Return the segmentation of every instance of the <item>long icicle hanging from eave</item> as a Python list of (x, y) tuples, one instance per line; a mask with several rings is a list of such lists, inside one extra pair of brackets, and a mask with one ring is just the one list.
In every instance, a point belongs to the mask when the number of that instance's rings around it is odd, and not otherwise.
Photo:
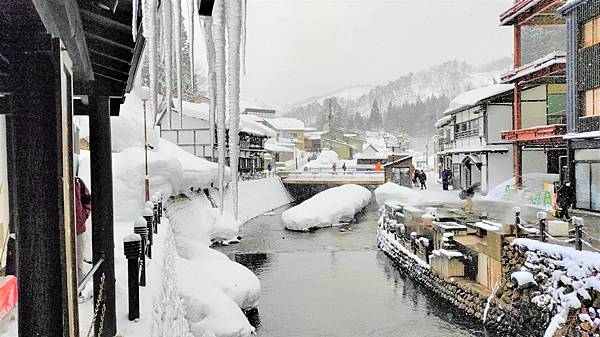
[(157, 0), (145, 0), (142, 6), (143, 14), (143, 33), (148, 43), (149, 55), (149, 76), (150, 98), (150, 114), (153, 118), (155, 122), (158, 116), (158, 111), (157, 107), (158, 103), (157, 92), (157, 86), (158, 82), (157, 73), (157, 51), (158, 47), (157, 42)]
[(226, 106), (226, 62), (225, 47), (226, 41), (225, 4), (225, 0), (215, 0), (213, 11), (213, 29), (215, 52), (216, 93), (217, 134), (218, 140), (218, 163), (219, 185), (219, 199), (220, 213), (223, 214), (224, 208), (225, 154), (225, 148), (226, 116), (225, 112)]
[(190, 27), (189, 32), (190, 32), (189, 36), (190, 66), (191, 87), (191, 91), (195, 93), (195, 62), (194, 58), (195, 52), (194, 48), (195, 44), (195, 4), (196, 0), (188, 0), (189, 18), (189, 23)]
[(132, 0), (132, 36), (133, 42), (136, 42), (137, 34), (137, 25), (139, 8), (139, 0)]
[(173, 52), (172, 47), (172, 13), (171, 0), (162, 0), (161, 5), (162, 9), (164, 30), (163, 38), (164, 58), (165, 91), (165, 107), (168, 117), (169, 129), (173, 129), (172, 118), (172, 112), (171, 108), (172, 102), (172, 56)]
[(239, 211), (238, 198), (238, 192), (239, 144), (240, 102), (240, 54), (242, 34), (242, 0), (227, 0), (227, 62), (228, 82), (227, 86), (228, 90), (229, 126), (229, 136), (230, 164), (232, 184), (233, 205), (234, 219), (237, 220)]
[(215, 134), (215, 122), (216, 100), (216, 84), (215, 61), (216, 56), (215, 53), (215, 47), (213, 37), (213, 22), (211, 17), (204, 17), (203, 26), (205, 35), (208, 72), (208, 90), (209, 112), (209, 142), (211, 150), (211, 156), (214, 161), (215, 157), (214, 152)]
[(178, 100), (178, 105), (180, 121), (179, 126), (182, 130), (183, 126), (183, 103), (182, 79), (181, 75), (182, 67), (182, 54), (181, 50), (182, 46), (182, 19), (181, 0), (174, 0), (174, 12), (173, 14), (175, 19), (174, 22), (175, 47), (176, 67), (176, 81)]

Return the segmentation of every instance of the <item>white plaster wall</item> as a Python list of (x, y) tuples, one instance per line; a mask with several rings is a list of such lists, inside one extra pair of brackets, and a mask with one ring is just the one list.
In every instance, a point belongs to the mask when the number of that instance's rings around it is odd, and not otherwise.
[(522, 105), (521, 124), (522, 128), (527, 128), (546, 125), (547, 123), (547, 110), (546, 101), (539, 102), (523, 102)]
[(547, 157), (546, 153), (542, 150), (524, 150), (522, 153), (522, 170), (523, 174), (532, 173), (547, 173)]
[(512, 130), (512, 105), (491, 104), (487, 106), (487, 140), (488, 144), (502, 142), (501, 135), (501, 131)]
[(506, 146), (509, 148), (509, 152), (505, 153), (488, 153), (488, 189), (489, 190), (500, 184), (508, 179), (513, 177), (513, 151), (512, 146)]

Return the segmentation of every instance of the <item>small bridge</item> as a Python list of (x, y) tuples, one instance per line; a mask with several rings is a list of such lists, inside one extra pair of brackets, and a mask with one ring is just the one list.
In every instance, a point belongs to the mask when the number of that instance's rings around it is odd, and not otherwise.
[(292, 172), (283, 179), (284, 186), (297, 201), (302, 201), (307, 199), (318, 193), (330, 188), (347, 184), (355, 184), (363, 186), (370, 189), (373, 189), (385, 183), (384, 172), (366, 171), (305, 171), (303, 172)]

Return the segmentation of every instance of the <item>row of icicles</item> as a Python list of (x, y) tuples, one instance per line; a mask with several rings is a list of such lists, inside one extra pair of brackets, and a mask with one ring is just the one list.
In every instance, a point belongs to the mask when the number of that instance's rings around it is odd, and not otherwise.
[[(237, 221), (239, 215), (238, 194), (239, 133), (240, 93), (240, 72), (245, 54), (246, 0), (214, 0), (212, 17), (201, 17), (200, 22), (204, 30), (208, 65), (208, 88), (210, 143), (214, 143), (216, 127), (218, 170), (219, 206), (223, 215), (225, 177), (226, 135), (227, 130), (226, 115), (229, 115), (229, 150), (232, 186), (234, 216)], [(181, 53), (182, 45), (182, 0), (161, 0), (159, 9), (159, 0), (142, 0), (143, 20), (143, 34), (147, 41), (149, 64), (150, 108), (151, 115), (156, 119), (158, 115), (158, 66), (159, 42), (164, 49), (164, 75), (167, 102), (172, 102), (173, 83), (172, 72), (173, 47), (175, 48), (176, 84), (180, 121), (179, 127), (183, 129), (182, 86), (181, 69), (182, 57)], [(202, 0), (195, 5), (196, 0), (188, 0), (188, 19), (190, 30), (190, 62), (192, 90), (195, 90), (194, 29), (195, 17)], [(169, 128), (173, 128), (171, 116), (171, 103), (165, 106)], [(137, 15), (133, 15), (132, 27), (134, 39), (137, 34)], [(133, 0), (133, 12), (138, 13), (139, 0)], [(162, 42), (158, 37), (158, 29), (162, 29)], [(162, 15), (162, 26), (158, 21), (158, 12)]]

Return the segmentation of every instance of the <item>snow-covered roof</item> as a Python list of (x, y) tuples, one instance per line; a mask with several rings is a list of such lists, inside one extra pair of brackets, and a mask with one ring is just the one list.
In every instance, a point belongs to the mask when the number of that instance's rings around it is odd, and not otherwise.
[(388, 163), (385, 164), (384, 167), (391, 166), (403, 161), (410, 159), (412, 159), (413, 156), (411, 155), (406, 155), (401, 158), (392, 162)]
[(567, 139), (581, 139), (596, 138), (600, 138), (600, 131), (589, 131), (591, 132), (575, 133), (571, 133), (567, 134), (562, 138)]
[(265, 122), (272, 126), (274, 129), (279, 130), (287, 131), (294, 130), (304, 130), (305, 126), (303, 122), (295, 118), (285, 118), (265, 118)]
[[(248, 133), (270, 137), (276, 137), (276, 132), (272, 129), (258, 122), (263, 119), (253, 115), (240, 114), (240, 131)], [(195, 103), (183, 101), (183, 114), (188, 117), (195, 118), (206, 121), (209, 119), (209, 102)], [(175, 114), (179, 112), (174, 109)]]
[(291, 146), (286, 146), (282, 144), (277, 142), (273, 139), (271, 138), (265, 142), (265, 150), (276, 153), (292, 153), (294, 152), (292, 143)]
[(378, 153), (370, 155), (368, 154), (360, 153), (355, 156), (355, 159), (387, 159), (388, 157), (388, 153), (380, 152), (376, 152)]
[(567, 14), (578, 6), (584, 3), (588, 2), (588, 0), (568, 0), (564, 5), (558, 8), (558, 12), (562, 14)]
[(453, 118), (453, 116), (452, 115), (448, 115), (439, 119), (434, 125), (435, 128), (439, 128), (444, 126), (448, 124)]
[(514, 86), (511, 84), (495, 84), (493, 85), (469, 91), (462, 94), (454, 98), (450, 103), (448, 109), (444, 113), (444, 115), (451, 115), (451, 114), (480, 104), (484, 101), (493, 97), (513, 90)]
[(438, 155), (448, 154), (461, 153), (468, 153), (499, 152), (505, 152), (509, 151), (508, 147), (501, 145), (488, 145), (486, 146), (471, 146), (456, 148), (438, 152)]
[(516, 69), (514, 69), (505, 74), (500, 77), (504, 83), (513, 82), (542, 70), (549, 69), (552, 67), (561, 66), (566, 66), (566, 53), (564, 52), (555, 51), (547, 55), (530, 63), (524, 65)]
[(306, 139), (315, 140), (319, 140), (323, 134), (323, 132), (308, 132), (310, 133), (305, 133), (305, 137)]

